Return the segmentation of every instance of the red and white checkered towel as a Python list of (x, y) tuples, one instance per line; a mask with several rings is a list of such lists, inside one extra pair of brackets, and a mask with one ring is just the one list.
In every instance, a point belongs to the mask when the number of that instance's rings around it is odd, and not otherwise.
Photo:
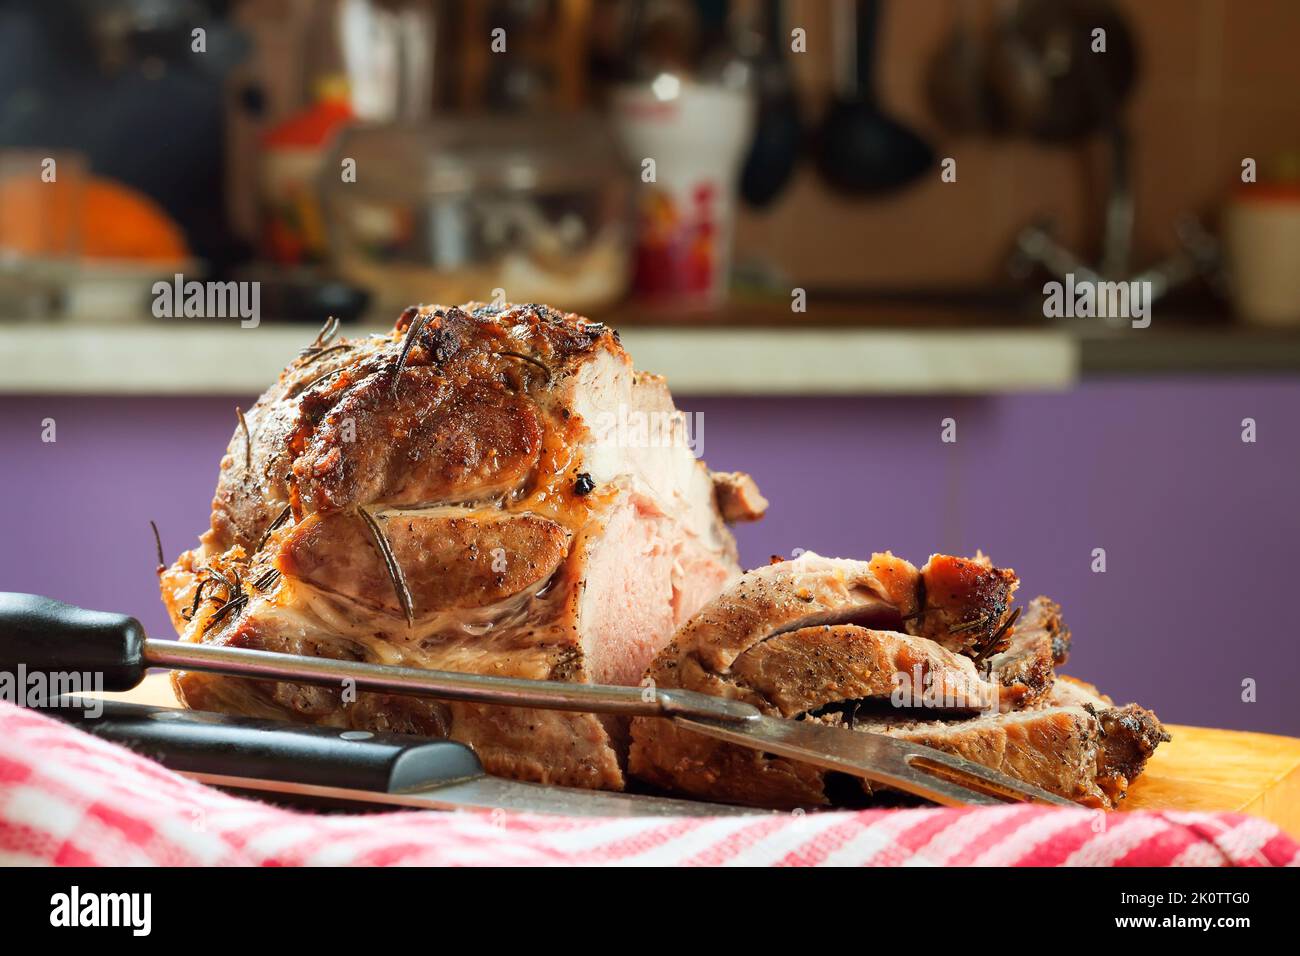
[(0, 702), (0, 864), (111, 865), (632, 865), (1211, 865), (1300, 865), (1300, 846), (1270, 822), (1234, 814), (1136, 812), (1104, 815), (1090, 811), (1024, 806), (822, 813), (751, 818), (600, 820), (494, 813), (403, 812), (366, 815), (310, 815), (239, 799), (182, 778), (145, 759), (30, 711)]

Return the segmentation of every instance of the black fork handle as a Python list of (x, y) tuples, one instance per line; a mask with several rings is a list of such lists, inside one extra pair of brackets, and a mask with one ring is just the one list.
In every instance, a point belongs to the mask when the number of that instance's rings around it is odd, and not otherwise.
[(90, 675), (96, 680), (95, 689), (126, 691), (138, 686), (149, 668), (144, 656), (145, 632), (138, 620), (123, 614), (88, 610), (51, 599), (31, 594), (0, 592), (0, 669), (11, 673), (42, 674), (52, 678), (62, 675)]

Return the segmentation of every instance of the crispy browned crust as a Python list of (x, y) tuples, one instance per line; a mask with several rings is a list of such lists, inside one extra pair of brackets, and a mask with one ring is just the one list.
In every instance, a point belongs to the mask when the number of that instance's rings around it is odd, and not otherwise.
[[(246, 416), (252, 438), (252, 468), (246, 467), (244, 434), (237, 429), (222, 463), (210, 530), (204, 540), (213, 550), (224, 551), (238, 543), (251, 554), (262, 534), (287, 503), (297, 519), (315, 511), (335, 511), (379, 501), (394, 505), (441, 499), (451, 491), (467, 500), (495, 495), (518, 486), (540, 469), (543, 428), (528, 392), (553, 385), (594, 349), (605, 349), (627, 359), (614, 333), (602, 324), (540, 306), (491, 307), (472, 303), (464, 307), (407, 309), (390, 334), (329, 343), (325, 349), (297, 358)], [(409, 327), (418, 317), (422, 321), (403, 358)], [(538, 481), (555, 477), (542, 468)]]
[(1097, 766), (1098, 783), (1112, 803), (1117, 803), (1124, 798), (1130, 785), (1142, 772), (1146, 763), (1160, 744), (1169, 741), (1171, 737), (1153, 712), (1136, 704), (1116, 706), (1109, 696), (1101, 694), (1094, 685), (1066, 675), (1059, 675), (1048, 701), (1049, 705), (1080, 707), (1097, 719), (1101, 738)]
[(1012, 710), (1030, 707), (1044, 700), (1051, 691), (1054, 683), (1054, 667), (1064, 662), (1068, 655), (1070, 634), (1061, 617), (1059, 605), (1041, 596), (1031, 601), (1014, 626), (1007, 649), (989, 660), (990, 673), (1001, 686), (1001, 710)]
[(935, 640), (953, 650), (983, 657), (1006, 650), (1010, 640), (1004, 629), (1012, 612), (1013, 595), (1018, 586), (1018, 578), (1013, 570), (995, 567), (985, 558), (966, 558), (936, 554), (921, 569), (923, 613), (906, 625), (909, 633)]
[[(582, 414), (592, 376), (632, 369), (615, 333), (600, 323), (538, 305), (494, 307), (472, 303), (462, 307), (425, 306), (406, 310), (390, 333), (312, 344), (246, 414), (248, 430), (236, 429), (223, 459), (209, 527), (197, 552), (187, 552), (160, 577), (164, 600), (183, 639), (296, 654), (574, 682), (591, 681), (577, 610), (587, 551), (574, 545), (597, 534), (618, 490), (594, 487), (579, 465), (593, 435)], [(384, 695), (350, 695), (284, 682), (258, 682), (184, 672), (174, 682), (187, 705), (362, 729), (395, 729), (467, 740), (491, 773), (571, 786), (620, 788), (624, 782), (615, 740), (626, 728), (592, 715), (426, 702)], [(719, 562), (735, 568), (734, 542), (715, 513)], [(659, 405), (673, 408), (665, 389)]]
[[(402, 570), (417, 618), (447, 609), (485, 607), (537, 586), (556, 571), (568, 552), (569, 532), (560, 524), (535, 515), (486, 511), (465, 516), (416, 511), (376, 515), (373, 519)], [(280, 545), (275, 566), (283, 573), (352, 600), (396, 614), (402, 612), (372, 530), (356, 512), (310, 514), (293, 528)], [(508, 554), (513, 559), (494, 568), (493, 553)]]
[(1141, 773), (1159, 745), (1172, 739), (1154, 713), (1136, 704), (1129, 704), (1120, 708), (1114, 708), (1097, 712), (1103, 734), (1098, 763), (1098, 782), (1114, 805), (1124, 799), (1131, 784)]

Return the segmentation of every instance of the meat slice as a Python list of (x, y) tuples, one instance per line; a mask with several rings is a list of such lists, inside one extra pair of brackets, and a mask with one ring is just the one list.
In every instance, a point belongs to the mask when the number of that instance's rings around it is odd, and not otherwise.
[[(740, 653), (726, 675), (707, 671), (696, 657), (671, 657), (671, 649), (660, 655), (650, 673), (655, 685), (679, 687), (748, 702), (768, 715), (799, 719), (824, 719), (850, 726), (865, 713), (897, 707), (929, 707), (931, 713), (965, 714), (996, 707), (997, 687), (979, 677), (970, 658), (955, 654), (930, 641), (904, 634), (849, 625), (823, 624), (777, 634)], [(633, 775), (661, 787), (707, 799), (783, 808), (830, 805), (825, 772), (806, 764), (717, 741), (654, 717), (633, 720), (629, 766)]]
[[(746, 701), (766, 713), (789, 718), (853, 720), (881, 709), (904, 708), (913, 713), (964, 715), (998, 709), (999, 686), (981, 676), (971, 658), (928, 639), (900, 632), (902, 624), (926, 613), (921, 571), (888, 553), (874, 555), (868, 562), (805, 555), (750, 571), (687, 622), (652, 664), (647, 677), (657, 686), (683, 688)], [(777, 807), (813, 806), (830, 804), (824, 773), (807, 765), (714, 741), (659, 719), (634, 719), (629, 764), (632, 773), (655, 784), (702, 797)], [(965, 646), (961, 637), (953, 636), (953, 644)]]
[[(1017, 585), (1014, 571), (994, 568), (984, 559), (964, 559), (935, 555), (922, 570), (888, 552), (873, 554), (869, 561), (827, 558), (807, 551), (794, 560), (779, 561), (749, 572), (682, 628), (674, 640), (673, 657), (697, 657), (707, 669), (724, 674), (738, 655), (775, 634), (823, 623), (849, 623), (889, 630), (905, 631), (937, 641), (954, 652), (971, 653), (1007, 643), (1002, 633), (1009, 618), (1011, 595)], [(995, 614), (988, 609), (995, 606), (1002, 608)]]
[(892, 717), (879, 717), (857, 722), (853, 730), (883, 733), (961, 756), (1088, 806), (1113, 809), (1123, 800), (1132, 781), (1138, 777), (1157, 746), (1171, 738), (1153, 713), (1133, 703), (1119, 708), (1088, 685), (1062, 677), (1045, 704), (1034, 709), (955, 721), (907, 721)]
[(1168, 742), (1171, 737), (1154, 713), (1136, 704), (1116, 706), (1108, 696), (1102, 694), (1092, 685), (1066, 675), (1058, 675), (1049, 703), (1059, 706), (1079, 706), (1097, 718), (1103, 738), (1099, 755), (1098, 778), (1099, 784), (1115, 803), (1124, 797), (1130, 784), (1137, 778), (1160, 743)]
[(725, 520), (729, 523), (754, 521), (762, 518), (768, 507), (768, 501), (762, 495), (752, 477), (742, 472), (713, 473), (713, 479), (718, 506)]
[(795, 717), (836, 706), (851, 723), (857, 705), (872, 700), (897, 708), (930, 708), (955, 714), (992, 709), (997, 704), (998, 688), (980, 676), (969, 659), (952, 653), (934, 643), (895, 632), (873, 630), (851, 625), (821, 625), (772, 636), (736, 659), (730, 671), (738, 684), (758, 693), (784, 717)]
[[(408, 308), (391, 333), (335, 342), (324, 335), (293, 362), (246, 416), (222, 460), (210, 529), (161, 577), (163, 596), (182, 639), (303, 655), (559, 681), (635, 683), (678, 626), (739, 575), (734, 542), (716, 502), (713, 474), (692, 454), (664, 379), (636, 371), (610, 328), (540, 306), (488, 306)], [(490, 773), (574, 786), (619, 788), (624, 782), (618, 746), (626, 727), (592, 715), (468, 705), (182, 672), (174, 677), (179, 696), (189, 706), (346, 727), (450, 736), (474, 746)], [(630, 420), (656, 423), (653, 442), (615, 426)]]
[[(967, 650), (962, 623), (973, 619), (970, 609), (958, 610), (956, 586), (932, 589), (920, 584), (925, 574), (891, 555), (878, 553), (868, 562), (837, 560), (808, 555), (749, 572), (691, 619), (657, 657), (648, 674), (657, 686), (679, 687), (744, 701), (773, 716), (816, 721), (852, 732), (883, 733), (954, 753), (1090, 806), (1113, 809), (1166, 734), (1155, 715), (1134, 704), (1119, 709), (1086, 684), (1054, 677), (1053, 667), (1066, 659), (1070, 639), (1055, 602), (1036, 597), (1005, 642), (1006, 648), (984, 665), (950, 648)], [(783, 809), (831, 805), (870, 795), (871, 789), (802, 763), (718, 742), (656, 718), (634, 719), (629, 765), (631, 773), (656, 785), (700, 797)], [(1014, 590), (1014, 577), (977, 558), (964, 567), (946, 556), (934, 556), (927, 565), (936, 575), (998, 582), (970, 585), (974, 608), (991, 593)], [(925, 619), (930, 638), (877, 628)], [(959, 633), (944, 633), (939, 624), (946, 619)], [(927, 615), (935, 597), (939, 612)]]
[(955, 754), (1090, 807), (1112, 808), (1116, 803), (1103, 787), (1099, 772), (1102, 739), (1097, 719), (1080, 707), (1049, 707), (1035, 710), (1001, 714), (960, 721), (901, 721), (885, 718), (860, 722), (854, 730), (885, 734)]
[(1059, 605), (1045, 597), (1040, 596), (1031, 601), (1014, 625), (1007, 649), (989, 660), (990, 672), (1000, 686), (1000, 705), (1002, 710), (1017, 710), (1032, 706), (1046, 699), (1054, 686), (1054, 668), (1066, 662), (1070, 645), (1070, 632), (1062, 620)]

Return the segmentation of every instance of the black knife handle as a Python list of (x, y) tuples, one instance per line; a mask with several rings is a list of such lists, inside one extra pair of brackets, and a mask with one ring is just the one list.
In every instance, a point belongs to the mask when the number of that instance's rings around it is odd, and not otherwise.
[(141, 682), (147, 669), (144, 659), (145, 632), (137, 620), (126, 615), (88, 610), (36, 595), (0, 591), (0, 669), (15, 673), (21, 667), (29, 674), (41, 673), (92, 674), (101, 676), (103, 689), (116, 691), (129, 690)]
[(484, 770), (473, 751), (461, 743), (407, 735), (345, 730), (187, 710), (109, 701), (91, 701), (64, 697), (57, 706), (43, 712), (114, 743), (126, 746), (174, 771), (389, 793), (400, 792), (482, 776)]

